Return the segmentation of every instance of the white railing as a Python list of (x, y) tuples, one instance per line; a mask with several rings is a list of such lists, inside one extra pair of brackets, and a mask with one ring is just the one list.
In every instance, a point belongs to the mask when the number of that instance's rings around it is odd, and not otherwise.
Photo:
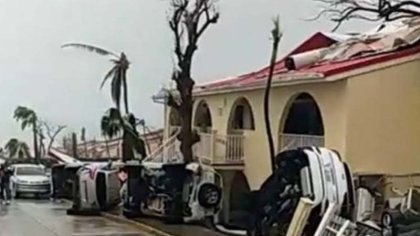
[(214, 156), (215, 161), (225, 163), (243, 163), (244, 159), (244, 136), (242, 135), (234, 135), (230, 134), (232, 135), (217, 135), (215, 141), (215, 154), (216, 152), (215, 158)]
[(324, 145), (324, 136), (311, 135), (291, 134), (286, 134), (284, 133), (279, 135), (279, 150), (281, 151), (290, 149), (294, 149), (299, 147), (316, 146), (323, 147)]
[[(220, 164), (243, 164), (244, 158), (244, 136), (241, 134), (219, 135), (214, 132), (209, 133), (199, 133), (200, 137), (200, 141), (193, 146), (193, 152), (194, 156), (204, 163), (209, 164), (217, 163)], [(179, 129), (162, 145), (153, 151), (144, 161), (170, 163), (183, 161), (182, 155), (180, 149), (180, 143), (176, 136), (179, 134)]]

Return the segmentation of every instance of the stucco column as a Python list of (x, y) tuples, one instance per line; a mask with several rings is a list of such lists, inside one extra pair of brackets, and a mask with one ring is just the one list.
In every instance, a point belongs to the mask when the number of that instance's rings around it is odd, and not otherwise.
[(222, 175), (223, 181), (223, 195), (222, 214), (222, 221), (223, 223), (227, 223), (229, 219), (230, 215), (230, 194), (232, 187), (232, 181), (234, 177), (235, 171), (233, 170), (223, 170), (218, 172)]

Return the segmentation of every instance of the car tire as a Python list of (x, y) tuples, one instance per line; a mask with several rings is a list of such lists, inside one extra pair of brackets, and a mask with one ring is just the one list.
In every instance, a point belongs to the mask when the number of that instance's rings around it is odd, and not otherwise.
[(198, 200), (200, 205), (206, 208), (210, 208), (215, 207), (219, 205), (222, 197), (221, 190), (219, 187), (214, 184), (209, 183), (205, 183), (200, 186), (198, 194)]
[(381, 218), (382, 231), (382, 235), (384, 236), (397, 236), (398, 234), (397, 229), (395, 224), (393, 215), (389, 212), (384, 212)]

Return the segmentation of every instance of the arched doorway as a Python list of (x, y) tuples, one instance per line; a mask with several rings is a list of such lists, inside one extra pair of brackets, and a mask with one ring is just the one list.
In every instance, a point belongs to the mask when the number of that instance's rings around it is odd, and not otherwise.
[(240, 132), (244, 130), (254, 130), (255, 128), (253, 112), (252, 108), (250, 104), (246, 98), (242, 97), (236, 100), (233, 105), (231, 111), (229, 118), (228, 125), (228, 134), (232, 134)]
[(195, 112), (194, 121), (194, 126), (199, 132), (204, 133), (210, 133), (212, 128), (212, 119), (210, 110), (208, 104), (203, 100), (201, 100), (198, 104), (198, 105)]
[(301, 93), (292, 97), (291, 101), (287, 105), (282, 117), (279, 132), (279, 143), (278, 147), (279, 151), (307, 146), (324, 146), (324, 127), (321, 112), (318, 105), (313, 97), (307, 93)]
[(231, 185), (229, 196), (229, 215), (228, 224), (236, 226), (244, 226), (247, 222), (248, 217), (250, 213), (253, 209), (253, 198), (251, 194), (251, 190), (248, 182), (246, 177), (242, 171), (236, 171), (232, 180)]
[(226, 161), (231, 162), (242, 162), (244, 157), (244, 137), (245, 139), (244, 131), (251, 130), (255, 130), (254, 117), (252, 108), (250, 104), (246, 98), (240, 97), (234, 102), (229, 116), (227, 130), (227, 134), (225, 142), (226, 157)]

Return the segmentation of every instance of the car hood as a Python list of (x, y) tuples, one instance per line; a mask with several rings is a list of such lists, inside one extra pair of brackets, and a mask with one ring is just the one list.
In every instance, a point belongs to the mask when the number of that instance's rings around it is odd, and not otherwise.
[(32, 176), (28, 175), (30, 176), (16, 176), (16, 179), (20, 181), (31, 182), (44, 182), (49, 181), (49, 178), (46, 176), (39, 176), (41, 175)]

